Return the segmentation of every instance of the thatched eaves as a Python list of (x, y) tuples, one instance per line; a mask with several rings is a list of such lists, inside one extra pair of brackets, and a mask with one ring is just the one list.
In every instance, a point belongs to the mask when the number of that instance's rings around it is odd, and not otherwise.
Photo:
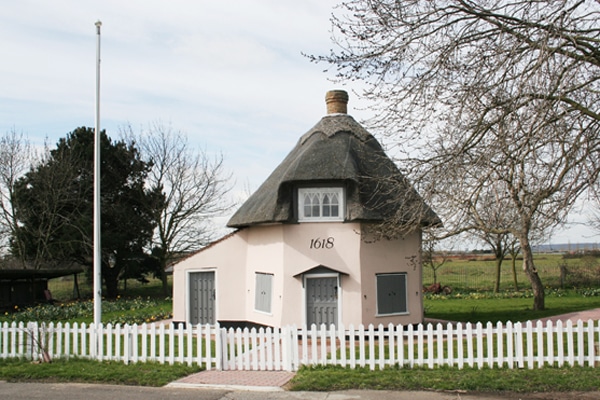
[(238, 228), (260, 224), (279, 223), (293, 223), (297, 222), (296, 199), (297, 187), (343, 185), (346, 195), (346, 210), (345, 221), (365, 221), (380, 222), (390, 219), (397, 219), (399, 214), (405, 213), (407, 219), (413, 219), (419, 214), (417, 218), (421, 224), (439, 224), (439, 218), (422, 200), (385, 153), (377, 140), (349, 115), (345, 114), (345, 102), (342, 108), (333, 109), (337, 111), (322, 118), (315, 126), (302, 136), (294, 148), (258, 189), (249, 197), (228, 222), (227, 226)]

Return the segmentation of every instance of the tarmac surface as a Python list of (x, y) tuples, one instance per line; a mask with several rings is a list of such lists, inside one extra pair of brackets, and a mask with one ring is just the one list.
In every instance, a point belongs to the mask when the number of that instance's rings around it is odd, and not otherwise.
[(472, 400), (476, 399), (491, 400), (556, 400), (561, 399), (596, 400), (600, 398), (600, 392), (539, 393), (526, 395), (510, 393), (499, 393), (493, 394), (481, 393), (419, 391), (390, 391), (356, 390), (328, 392), (255, 391), (249, 390), (204, 387), (200, 388), (190, 387), (144, 387), (111, 385), (64, 383), (9, 383), (0, 381), (0, 398), (4, 399), (19, 400), (32, 399), (55, 400), (75, 399), (96, 400), (114, 399), (143, 400), (175, 399), (180, 400), (268, 400), (291, 399), (322, 400)]

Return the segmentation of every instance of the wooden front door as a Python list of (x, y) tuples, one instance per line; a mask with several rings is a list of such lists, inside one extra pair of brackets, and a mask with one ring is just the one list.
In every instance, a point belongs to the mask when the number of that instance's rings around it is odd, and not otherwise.
[(338, 313), (338, 277), (306, 277), (306, 296), (307, 326), (309, 327), (313, 324), (319, 326), (322, 324), (329, 326), (332, 324), (337, 325)]

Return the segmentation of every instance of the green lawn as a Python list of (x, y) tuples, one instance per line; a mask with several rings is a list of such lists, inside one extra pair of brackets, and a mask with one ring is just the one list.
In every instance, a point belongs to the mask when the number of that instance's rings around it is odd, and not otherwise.
[(546, 311), (532, 311), (533, 299), (529, 292), (506, 292), (498, 294), (490, 293), (469, 293), (465, 294), (455, 293), (449, 296), (427, 295), (424, 301), (425, 317), (452, 321), (469, 322), (526, 321), (551, 316), (596, 308), (600, 308), (600, 291), (596, 290), (546, 290)]
[[(534, 254), (534, 262), (542, 282), (545, 286), (553, 288), (566, 287), (600, 287), (600, 260), (591, 256), (578, 258), (574, 257), (565, 257), (561, 254), (544, 254)], [(447, 259), (445, 264), (437, 270), (437, 281), (444, 286), (450, 286), (453, 290), (472, 291), (493, 291), (495, 280), (495, 261), (492, 255), (475, 255), (467, 254)], [(502, 264), (500, 290), (515, 290), (511, 263), (511, 259), (505, 259)], [(522, 259), (518, 259), (516, 263), (517, 285), (519, 290), (525, 290), (531, 287), (529, 282), (522, 269)], [(433, 274), (431, 269), (424, 265), (423, 274), (423, 282), (426, 287), (433, 283)], [(561, 264), (566, 268), (566, 273), (561, 283)]]
[[(107, 324), (126, 323), (131, 324), (157, 321), (170, 318), (172, 314), (172, 302), (170, 298), (157, 299), (137, 297), (138, 298), (120, 298), (115, 301), (102, 301), (102, 323)], [(29, 307), (22, 309), (17, 308), (0, 316), (0, 322), (7, 321), (17, 321), (26, 322), (30, 321), (51, 322), (89, 323), (93, 322), (93, 303), (90, 299), (85, 301), (74, 301), (63, 303), (40, 305), (36, 307)]]
[(516, 369), (480, 369), (466, 368), (461, 370), (454, 368), (423, 369), (417, 368), (410, 369), (390, 368), (373, 371), (363, 368), (352, 369), (339, 367), (317, 367), (300, 369), (290, 384), (290, 390), (299, 391), (328, 391), (358, 389), (389, 390), (461, 390), (475, 392), (516, 392), (520, 393), (543, 392), (596, 391), (600, 389), (597, 369), (580, 367), (564, 368), (548, 368), (528, 370)]
[[(171, 290), (169, 285), (169, 296), (164, 295), (161, 281), (157, 279), (149, 279), (148, 283), (143, 284), (135, 280), (128, 280), (126, 285), (121, 280), (119, 289), (121, 294), (117, 299), (112, 300), (102, 299), (102, 323), (107, 324), (126, 323), (130, 324), (137, 323), (151, 322), (172, 318), (172, 300), (170, 296)], [(79, 278), (79, 284), (82, 300), (72, 300), (73, 290), (73, 276), (63, 278), (50, 280), (49, 287), (56, 302), (52, 305), (48, 304), (42, 304), (36, 307), (18, 307), (0, 314), (0, 322), (7, 321), (30, 321), (84, 323), (93, 323), (93, 302), (91, 298), (91, 287), (83, 278)]]
[(11, 359), (0, 359), (0, 379), (8, 381), (32, 381), (55, 382), (78, 382), (135, 385), (144, 386), (163, 386), (168, 383), (201, 370), (198, 366), (189, 366), (182, 364), (173, 364), (175, 365), (152, 363), (125, 364), (121, 362), (102, 362), (72, 358), (67, 361), (62, 359), (55, 360), (51, 363), (34, 364), (27, 360)]

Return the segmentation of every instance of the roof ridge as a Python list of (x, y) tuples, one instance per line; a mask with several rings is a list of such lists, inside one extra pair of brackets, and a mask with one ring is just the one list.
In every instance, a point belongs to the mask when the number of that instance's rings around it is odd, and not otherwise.
[(321, 118), (322, 119), (299, 139), (299, 143), (303, 144), (312, 136), (317, 133), (325, 134), (327, 137), (331, 137), (340, 132), (348, 132), (363, 142), (374, 137), (370, 133), (351, 116), (347, 114), (339, 113), (335, 114), (329, 114)]

